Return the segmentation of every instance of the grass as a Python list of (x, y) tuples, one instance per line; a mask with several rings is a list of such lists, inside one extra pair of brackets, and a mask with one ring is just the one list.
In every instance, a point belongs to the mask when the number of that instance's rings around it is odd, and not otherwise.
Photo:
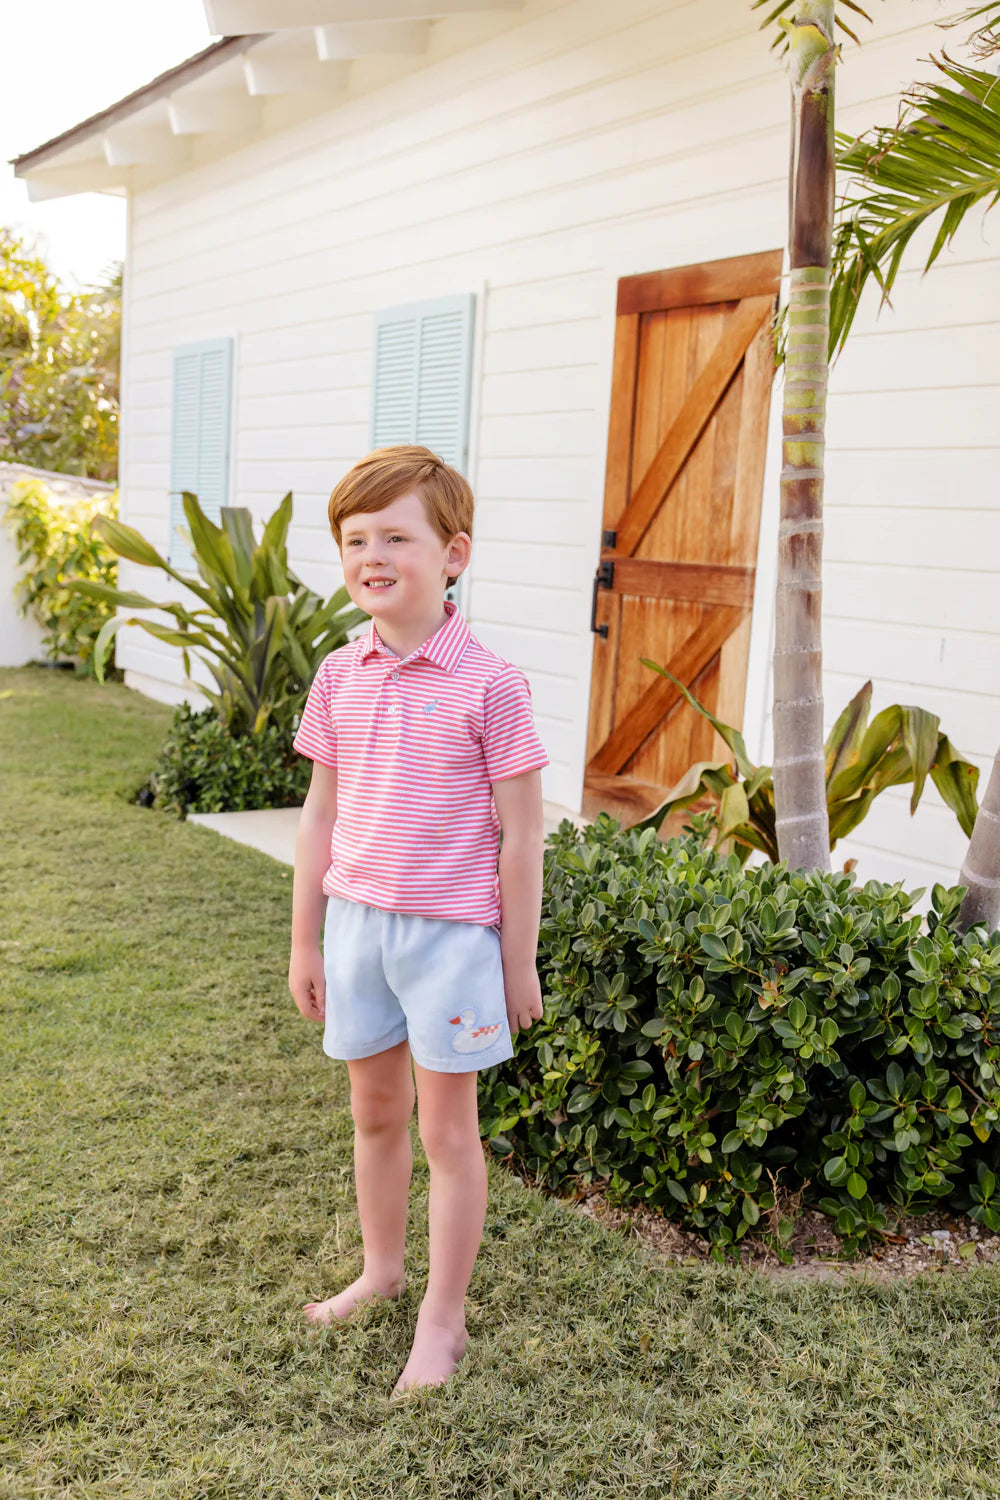
[(243, 1500), (364, 1500), (724, 1497), (946, 1500), (1000, 1495), (1000, 1271), (991, 1267), (897, 1283), (780, 1281), (750, 1269), (658, 1266), (651, 1251), (544, 1197), (491, 1163), (491, 1208), (470, 1298), (471, 1353), (449, 1386), (391, 1406), (386, 1397), (406, 1357), (426, 1265), (425, 1168), (418, 1146), (412, 1209), (411, 1287), (400, 1306), (371, 1309), (354, 1325), (328, 1333), (305, 1326), (299, 1308), (357, 1274), (361, 1249), (353, 1207), (346, 1069), (322, 1057), (319, 1027), (302, 1021), (285, 990), (289, 873), (265, 857), (127, 801), (153, 762), (169, 713), (127, 691), (27, 670), (0, 673), (2, 1140), (0, 1144), (0, 1288), (5, 1306), (0, 1353), (0, 1497), (4, 1500)]

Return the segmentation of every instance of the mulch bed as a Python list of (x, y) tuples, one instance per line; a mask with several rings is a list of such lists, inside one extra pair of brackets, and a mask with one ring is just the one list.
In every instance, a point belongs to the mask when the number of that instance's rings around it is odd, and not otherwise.
[[(876, 1279), (893, 1279), (925, 1272), (956, 1273), (984, 1263), (1000, 1263), (1000, 1234), (992, 1234), (971, 1220), (958, 1218), (943, 1210), (919, 1216), (900, 1216), (880, 1238), (880, 1246), (868, 1255), (846, 1258), (830, 1219), (816, 1209), (804, 1208), (795, 1217), (795, 1232), (784, 1248), (790, 1258), (780, 1259), (775, 1248), (776, 1240), (766, 1230), (749, 1235), (739, 1244), (741, 1263), (781, 1277), (835, 1280), (860, 1276)], [(563, 1200), (566, 1206), (628, 1236), (639, 1238), (672, 1265), (712, 1263), (707, 1241), (678, 1227), (643, 1205), (620, 1207), (610, 1205), (600, 1189), (585, 1189), (575, 1198)]]

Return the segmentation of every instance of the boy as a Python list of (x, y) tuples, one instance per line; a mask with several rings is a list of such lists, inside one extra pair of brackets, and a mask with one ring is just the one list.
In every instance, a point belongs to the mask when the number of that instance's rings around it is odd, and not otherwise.
[[(445, 591), (470, 562), (473, 496), (464, 478), (423, 447), (400, 446), (372, 452), (338, 483), (329, 502), (329, 518), (351, 599), (373, 617), (366, 633), (325, 658), (310, 691), (294, 746), (315, 762), (296, 844), (289, 988), (302, 1015), (324, 1023), (324, 1052), (347, 1062), (350, 1079), (356, 1189), (364, 1252), (362, 1276), (335, 1296), (304, 1308), (309, 1321), (328, 1324), (348, 1317), (366, 1298), (400, 1296), (404, 1283), (404, 1247), (412, 1154), (408, 1124), (416, 1096), (420, 1135), (429, 1163), (430, 1270), (411, 1352), (393, 1392), (447, 1381), (466, 1348), (465, 1296), (482, 1236), (488, 1186), (477, 1115), (477, 1071), (513, 1056), (511, 1033), (543, 1015), (535, 962), (541, 903), (543, 828), (540, 768), (549, 762), (532, 723), (529, 687), (521, 671), (478, 643)], [(318, 944), (325, 913), (324, 954)]]

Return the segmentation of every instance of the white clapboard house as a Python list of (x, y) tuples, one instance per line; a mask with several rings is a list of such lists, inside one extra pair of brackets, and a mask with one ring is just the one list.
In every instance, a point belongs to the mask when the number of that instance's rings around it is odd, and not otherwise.
[[(691, 760), (712, 753), (703, 724), (639, 662), (644, 654), (669, 664), (767, 759), (778, 499), (780, 379), (773, 381), (767, 329), (782, 283), (789, 125), (788, 79), (748, 0), (206, 0), (207, 50), (15, 163), (33, 198), (99, 190), (128, 196), (121, 484), (123, 517), (177, 559), (178, 490), (194, 488), (208, 508), (239, 502), (263, 518), (289, 488), (295, 493), (292, 562), (315, 588), (330, 592), (341, 578), (324, 511), (333, 481), (373, 444), (424, 441), (469, 474), (478, 498), (473, 559), (459, 601), (481, 640), (527, 670), (547, 751), (546, 798), (571, 810), (638, 812), (654, 803)], [(877, 708), (898, 700), (936, 710), (956, 746), (985, 767), (1000, 739), (1000, 503), (1000, 210), (967, 226), (931, 274), (904, 273), (890, 313), (864, 307), (831, 383), (825, 582), (825, 684), (830, 719), (870, 675)], [(962, 8), (939, 0), (873, 0), (861, 48), (847, 42), (837, 82), (839, 127), (853, 132), (896, 118), (898, 95), (957, 34), (938, 27)], [(965, 840), (932, 788), (912, 822), (903, 789), (885, 796), (839, 857), (858, 856), (860, 874), (920, 883), (956, 876)], [(184, 696), (179, 654), (132, 629), (117, 647), (129, 685), (170, 702)], [(126, 585), (149, 588), (152, 575), (123, 567)]]

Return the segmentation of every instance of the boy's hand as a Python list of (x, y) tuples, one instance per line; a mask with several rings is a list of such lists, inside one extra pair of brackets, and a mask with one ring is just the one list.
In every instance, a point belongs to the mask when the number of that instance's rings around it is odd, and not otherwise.
[(288, 982), (290, 991), (300, 1012), (305, 1018), (320, 1021), (324, 1021), (326, 991), (324, 961), (319, 945), (303, 949), (293, 948), (291, 953)]
[(542, 1019), (543, 1007), (539, 977), (535, 966), (531, 965), (513, 974), (504, 973), (504, 984), (508, 1022), (512, 1036), (518, 1029), (529, 1029), (533, 1019)]

